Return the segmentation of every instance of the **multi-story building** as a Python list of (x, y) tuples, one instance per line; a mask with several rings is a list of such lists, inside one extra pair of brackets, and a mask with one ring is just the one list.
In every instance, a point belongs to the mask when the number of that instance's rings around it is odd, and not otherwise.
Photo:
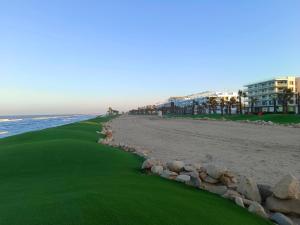
[[(295, 96), (289, 101), (288, 106), (288, 112), (295, 112), (297, 107), (296, 106), (296, 93), (300, 92), (300, 77), (292, 76), (287, 76), (285, 77), (279, 77), (259, 82), (249, 84), (245, 85), (248, 98), (248, 112), (282, 112), (283, 109), (282, 104), (278, 99), (278, 93), (282, 92), (285, 89), (291, 89), (295, 94)], [(274, 104), (277, 107), (274, 110)]]
[[(194, 109), (194, 114), (199, 113), (197, 112), (201, 111), (201, 113), (208, 113), (209, 111), (209, 107), (205, 107), (203, 110), (203, 105), (209, 105), (208, 100), (209, 102), (209, 98), (215, 98), (218, 103), (218, 105), (216, 108), (216, 113), (221, 113), (221, 108), (219, 104), (222, 97), (227, 103), (232, 97), (237, 100), (238, 100), (238, 93), (236, 92), (217, 92), (205, 91), (207, 92), (203, 92), (195, 94), (185, 96), (175, 97), (170, 97), (167, 102), (157, 105), (157, 108), (160, 109), (165, 108), (169, 108), (170, 112), (176, 109), (180, 111), (185, 110), (184, 114), (185, 113), (191, 114)], [(232, 105), (232, 113), (236, 113), (237, 111), (237, 105)], [(244, 100), (243, 98), (242, 101)], [(244, 101), (243, 104), (244, 106)]]

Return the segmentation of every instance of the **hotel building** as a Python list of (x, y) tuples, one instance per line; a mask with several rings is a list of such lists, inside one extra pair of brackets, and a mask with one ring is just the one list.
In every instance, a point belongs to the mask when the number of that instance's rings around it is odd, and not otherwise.
[[(259, 112), (272, 112), (276, 111), (281, 113), (283, 109), (282, 104), (277, 98), (277, 94), (282, 92), (285, 89), (291, 89), (295, 94), (293, 98), (289, 101), (288, 106), (288, 112), (296, 112), (297, 110), (296, 97), (296, 93), (299, 93), (300, 89), (300, 77), (292, 76), (288, 76), (284, 77), (280, 77), (258, 82), (245, 85), (248, 98), (248, 111)], [(274, 102), (275, 100), (276, 110), (274, 110)], [(253, 107), (250, 106), (253, 105)]]

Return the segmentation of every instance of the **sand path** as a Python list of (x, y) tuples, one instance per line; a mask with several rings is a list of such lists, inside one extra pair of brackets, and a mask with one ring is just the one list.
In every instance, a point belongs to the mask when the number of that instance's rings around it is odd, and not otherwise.
[(166, 161), (176, 159), (182, 160), (188, 162), (216, 163), (222, 165), (239, 174), (250, 176), (255, 178), (258, 183), (273, 185), (284, 175), (290, 172), (300, 178), (300, 129), (280, 126), (267, 126), (224, 121), (206, 121), (186, 119), (162, 119), (157, 117), (135, 116), (122, 116), (112, 121), (115, 143), (120, 143), (120, 142), (151, 151), (149, 155)]

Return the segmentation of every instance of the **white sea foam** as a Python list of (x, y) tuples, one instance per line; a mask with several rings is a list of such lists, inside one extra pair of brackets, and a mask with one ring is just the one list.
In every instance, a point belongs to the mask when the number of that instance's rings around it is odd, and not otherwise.
[(5, 119), (0, 119), (0, 122), (11, 122), (20, 121), (24, 119), (15, 119), (3, 118)]
[(34, 120), (42, 120), (53, 119), (60, 118), (57, 116), (51, 116), (47, 117), (39, 117), (31, 118)]
[(7, 131), (0, 131), (0, 135), (7, 134), (9, 132)]

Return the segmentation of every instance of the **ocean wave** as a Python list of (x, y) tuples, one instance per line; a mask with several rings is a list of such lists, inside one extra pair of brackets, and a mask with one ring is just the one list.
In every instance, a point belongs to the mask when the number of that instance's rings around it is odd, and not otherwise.
[(60, 118), (57, 116), (52, 116), (48, 117), (39, 117), (31, 118), (34, 120), (42, 120), (53, 119)]
[(5, 119), (0, 119), (0, 122), (11, 122), (20, 121), (24, 119), (15, 119), (3, 118)]
[(7, 134), (9, 132), (7, 131), (0, 131), (0, 135)]

